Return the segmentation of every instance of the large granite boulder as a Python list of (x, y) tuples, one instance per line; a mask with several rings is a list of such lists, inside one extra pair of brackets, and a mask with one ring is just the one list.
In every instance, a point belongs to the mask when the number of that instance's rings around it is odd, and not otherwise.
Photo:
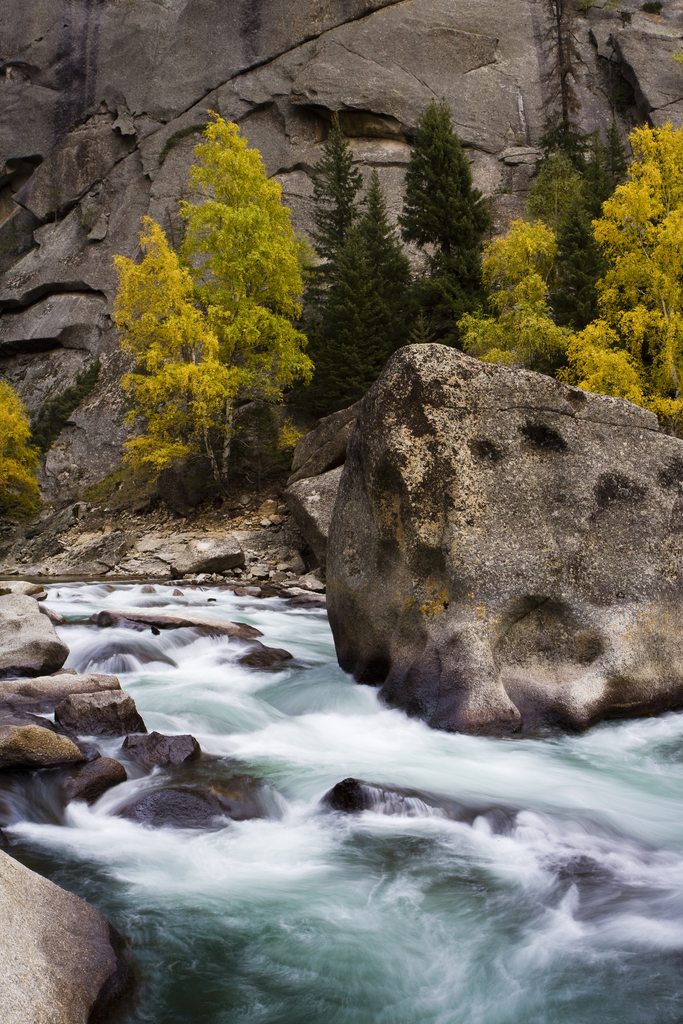
[(3, 1024), (86, 1024), (103, 1019), (131, 986), (131, 972), (122, 957), (123, 940), (99, 911), (81, 899), (33, 872), (5, 853), (0, 852), (0, 1003)]
[(48, 617), (40, 614), (39, 604), (34, 598), (26, 595), (10, 593), (0, 597), (0, 679), (15, 676), (31, 676), (46, 675), (59, 670), (68, 657), (69, 648), (57, 635), (53, 625)]
[(95, 673), (88, 673), (81, 675), (68, 672), (60, 672), (53, 675), (0, 681), (0, 703), (19, 710), (44, 713), (53, 711), (60, 702), (73, 693), (94, 693), (105, 691), (120, 690), (120, 684), (117, 676)]
[(539, 374), (490, 365), (436, 344), (399, 349), (361, 404), (332, 519), (328, 549), (328, 608), (340, 664), (360, 681), (380, 686), (383, 700), (441, 729), (494, 734), (553, 728), (582, 729), (604, 717), (644, 715), (683, 706), (683, 442), (659, 432), (655, 416), (622, 400), (589, 394)]
[(133, 698), (124, 690), (93, 693), (76, 693), (65, 698), (55, 709), (55, 719), (60, 725), (81, 735), (116, 736), (131, 733), (143, 733), (147, 731), (144, 722), (138, 712)]

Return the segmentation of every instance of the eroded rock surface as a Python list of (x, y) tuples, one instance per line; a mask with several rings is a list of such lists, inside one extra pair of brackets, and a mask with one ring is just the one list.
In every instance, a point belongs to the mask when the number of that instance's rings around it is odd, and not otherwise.
[(479, 733), (502, 733), (550, 728), (581, 729), (604, 717), (646, 714), (683, 706), (683, 574), (683, 442), (659, 432), (655, 416), (624, 401), (590, 394), (535, 373), (488, 365), (436, 344), (403, 348), (392, 357), (376, 385), (362, 401), (335, 505), (328, 547), (328, 608), (340, 664), (360, 681), (380, 685), (383, 699), (438, 728)]

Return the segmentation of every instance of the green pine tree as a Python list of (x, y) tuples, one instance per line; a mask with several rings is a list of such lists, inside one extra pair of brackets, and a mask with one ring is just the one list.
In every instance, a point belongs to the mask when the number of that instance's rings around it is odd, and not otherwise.
[(399, 218), (404, 241), (417, 243), (418, 247), (433, 246), (435, 250), (427, 256), (427, 275), (416, 285), (416, 298), (427, 319), (435, 340), (457, 343), (457, 322), (464, 314), (477, 308), (483, 301), (480, 248), (483, 236), (491, 223), (490, 211), (480, 192), (473, 187), (469, 163), (452, 125), (450, 111), (444, 99), (438, 105), (433, 101), (418, 122), (407, 175), (403, 213)]
[(358, 231), (364, 246), (372, 284), (384, 305), (385, 360), (394, 351), (406, 342), (411, 305), (410, 284), (411, 270), (409, 261), (402, 248), (395, 229), (390, 225), (386, 202), (377, 171), (373, 169), (367, 194), (364, 203), (365, 211), (358, 224)]
[(358, 216), (356, 197), (363, 184), (362, 174), (353, 164), (353, 156), (348, 143), (342, 132), (338, 114), (334, 112), (328, 137), (323, 147), (323, 155), (314, 168), (313, 181), (313, 197), (314, 205), (313, 218), (316, 229), (312, 235), (316, 252), (320, 259), (329, 263), (327, 277), (333, 276), (336, 256), (346, 239), (347, 234)]
[(316, 370), (310, 390), (310, 407), (315, 413), (326, 414), (349, 405), (358, 400), (379, 376), (387, 356), (387, 307), (379, 291), (365, 243), (358, 228), (353, 228), (348, 234), (346, 242), (337, 255), (338, 273), (328, 292), (320, 325), (320, 345)]
[(556, 321), (559, 325), (581, 330), (598, 317), (598, 308), (596, 284), (607, 268), (600, 249), (594, 237), (591, 219), (584, 208), (577, 204), (564, 218), (557, 233), (558, 249), (557, 266), (559, 270), (558, 287), (550, 294), (550, 302), (555, 314)]

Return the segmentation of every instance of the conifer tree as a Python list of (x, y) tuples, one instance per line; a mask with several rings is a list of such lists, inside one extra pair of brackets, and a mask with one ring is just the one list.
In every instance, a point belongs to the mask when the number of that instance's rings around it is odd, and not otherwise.
[(450, 110), (443, 99), (438, 105), (433, 101), (418, 122), (407, 175), (403, 212), (399, 219), (404, 241), (417, 243), (418, 247), (434, 246), (434, 251), (427, 258), (428, 273), (417, 285), (416, 296), (436, 340), (455, 343), (458, 337), (457, 322), (466, 313), (480, 306), (484, 299), (480, 249), (483, 236), (491, 223), (490, 211), (480, 192), (473, 186), (469, 163), (452, 125)]
[(320, 259), (327, 262), (321, 268), (323, 280), (330, 280), (334, 275), (336, 255), (345, 242), (347, 234), (357, 218), (356, 197), (363, 184), (362, 174), (353, 164), (353, 156), (348, 143), (342, 132), (337, 111), (333, 115), (329, 135), (323, 147), (323, 155), (314, 168), (313, 185), (313, 197), (314, 205), (313, 218), (316, 229), (313, 233), (315, 249)]
[(336, 254), (336, 274), (325, 294), (316, 341), (316, 367), (308, 404), (315, 412), (326, 413), (355, 402), (376, 380), (390, 354), (407, 341), (410, 265), (389, 222), (385, 199), (376, 169), (372, 175), (364, 205), (365, 212), (356, 225), (348, 231), (345, 243)]

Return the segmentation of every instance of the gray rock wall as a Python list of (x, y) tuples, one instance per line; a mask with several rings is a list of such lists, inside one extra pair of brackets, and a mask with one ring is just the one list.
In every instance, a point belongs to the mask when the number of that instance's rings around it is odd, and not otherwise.
[[(536, 0), (304, 0), (294, 6), (281, 0), (183, 0), (88, 3), (34, 1), (28, 9), (2, 0), (0, 119), (0, 373), (16, 386), (33, 412), (75, 380), (76, 374), (99, 355), (103, 369), (96, 391), (78, 408), (43, 463), (40, 482), (47, 498), (67, 502), (119, 464), (124, 430), (119, 376), (127, 367), (110, 317), (116, 284), (111, 258), (117, 252), (137, 259), (140, 218), (149, 212), (176, 241), (179, 236), (178, 199), (187, 195), (186, 175), (208, 109), (239, 122), (250, 143), (260, 148), (270, 174), (280, 181), (297, 230), (310, 226), (311, 168), (317, 161), (331, 111), (338, 107), (357, 162), (365, 174), (377, 166), (394, 214), (399, 210), (412, 128), (430, 98), (446, 96), (471, 159), (476, 182), (494, 201), (498, 228), (521, 211), (544, 117), (543, 4)], [(637, 4), (627, 0), (620, 6), (633, 15), (629, 25), (618, 12), (595, 8), (579, 21), (578, 36), (583, 62), (579, 84), (585, 129), (609, 125), (615, 89), (621, 88), (624, 129), (636, 118), (682, 123), (682, 79), (668, 60), (683, 31), (683, 2), (670, 0), (661, 19), (639, 13)]]

